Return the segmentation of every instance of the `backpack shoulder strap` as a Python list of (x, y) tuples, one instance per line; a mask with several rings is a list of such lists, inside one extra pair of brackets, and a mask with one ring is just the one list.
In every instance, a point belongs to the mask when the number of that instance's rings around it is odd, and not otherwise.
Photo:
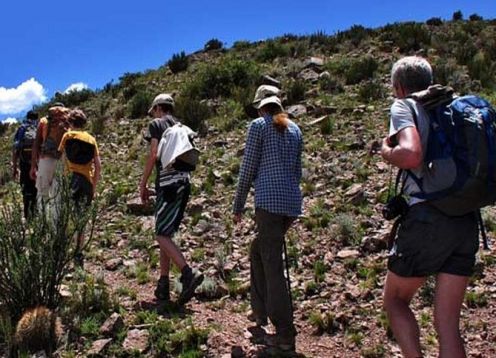
[(410, 110), (412, 114), (413, 119), (416, 127), (418, 128), (418, 120), (416, 112), (414, 107), (410, 101), (407, 101), (409, 100), (405, 98), (402, 102), (405, 103)]

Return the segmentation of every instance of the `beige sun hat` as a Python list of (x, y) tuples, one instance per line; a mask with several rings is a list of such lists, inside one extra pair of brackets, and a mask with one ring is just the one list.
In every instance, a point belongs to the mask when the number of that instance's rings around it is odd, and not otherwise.
[(160, 93), (162, 94), (157, 95), (154, 99), (149, 110), (148, 109), (148, 114), (151, 114), (152, 109), (157, 105), (160, 104), (168, 104), (174, 107), (175, 103), (173, 98), (170, 94), (164, 93)]
[(276, 96), (271, 96), (263, 99), (256, 105), (255, 106), (256, 109), (259, 109), (268, 104), (272, 103), (278, 105), (282, 110), (283, 108), (283, 107), (280, 99)]
[[(257, 88), (254, 99), (252, 103), (254, 107), (258, 109), (262, 106), (260, 106), (261, 101), (270, 97), (276, 96), (276, 97), (280, 94), (280, 89), (274, 86), (270, 85), (262, 85)], [(266, 104), (269, 102), (265, 103)]]

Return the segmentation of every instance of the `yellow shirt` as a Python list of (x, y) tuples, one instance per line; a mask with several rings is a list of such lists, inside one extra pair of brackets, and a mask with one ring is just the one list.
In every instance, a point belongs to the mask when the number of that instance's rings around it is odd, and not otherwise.
[(68, 141), (74, 139), (90, 144), (94, 147), (93, 159), (86, 164), (79, 164), (71, 162), (65, 155), (65, 161), (67, 170), (71, 172), (75, 172), (84, 176), (94, 185), (94, 158), (99, 155), (98, 147), (95, 138), (85, 131), (70, 130), (63, 135), (58, 151), (65, 153), (65, 148)]

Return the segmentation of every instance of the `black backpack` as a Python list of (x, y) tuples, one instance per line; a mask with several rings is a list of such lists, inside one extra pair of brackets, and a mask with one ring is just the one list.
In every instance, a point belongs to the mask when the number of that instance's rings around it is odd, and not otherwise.
[(69, 161), (75, 164), (84, 165), (89, 163), (93, 160), (95, 151), (95, 147), (94, 145), (79, 139), (71, 138), (66, 141), (65, 146), (65, 155)]
[(20, 129), (20, 137), (17, 146), (20, 161), (24, 163), (30, 163), (32, 154), (32, 147), (36, 137), (37, 129), (37, 125), (38, 124), (34, 123), (23, 125)]

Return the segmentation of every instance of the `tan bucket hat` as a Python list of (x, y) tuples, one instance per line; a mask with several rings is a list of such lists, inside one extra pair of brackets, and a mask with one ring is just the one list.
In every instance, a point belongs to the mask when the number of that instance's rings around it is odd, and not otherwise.
[(151, 114), (152, 109), (157, 105), (160, 104), (168, 104), (172, 106), (173, 108), (175, 105), (175, 103), (173, 98), (170, 94), (164, 93), (160, 93), (162, 94), (157, 95), (154, 99), (149, 110), (148, 109), (148, 114)]
[[(276, 97), (280, 94), (280, 89), (274, 86), (270, 85), (262, 85), (257, 88), (254, 99), (252, 103), (255, 108), (259, 109), (261, 106), (260, 104), (262, 100), (272, 97)], [(268, 103), (272, 103), (267, 101), (264, 105)], [(280, 101), (279, 99), (279, 103), (280, 105)]]

